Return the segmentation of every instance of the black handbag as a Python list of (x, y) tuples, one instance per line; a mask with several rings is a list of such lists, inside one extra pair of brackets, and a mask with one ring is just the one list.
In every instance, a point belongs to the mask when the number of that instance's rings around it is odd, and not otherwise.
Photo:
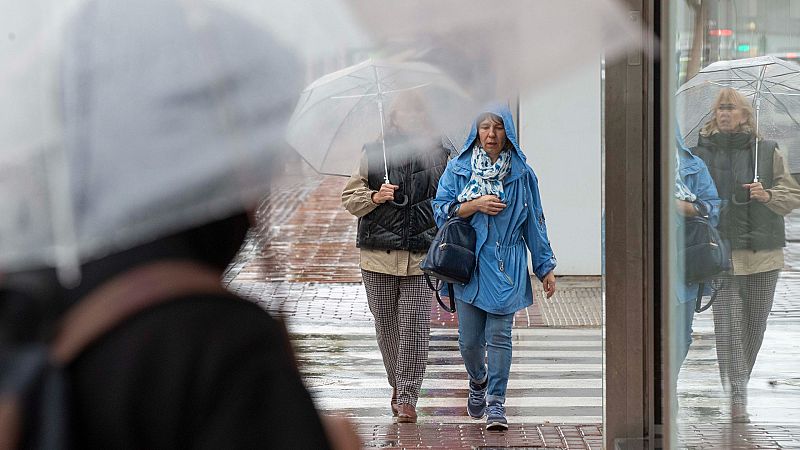
[(699, 284), (695, 310), (701, 312), (709, 308), (716, 296), (712, 295), (711, 300), (704, 306), (700, 303), (706, 282), (716, 278), (721, 274), (731, 270), (732, 266), (730, 255), (726, 242), (721, 238), (718, 231), (709, 221), (707, 217), (698, 216), (684, 218), (683, 223), (679, 226), (678, 233), (684, 235), (684, 246), (678, 250), (677, 258), (684, 263), (684, 278), (686, 282)]
[[(454, 209), (452, 207), (450, 214), (444, 225), (439, 229), (430, 246), (426, 256), (420, 265), (429, 286), (435, 292), (437, 300), (444, 310), (455, 313), (455, 308), (453, 283), (467, 284), (470, 280), (476, 264), (475, 257), (476, 235), (469, 219), (459, 217), (453, 213)], [(449, 308), (442, 301), (439, 293), (445, 282), (449, 284), (450, 302)], [(439, 283), (433, 283), (431, 277), (438, 279)]]

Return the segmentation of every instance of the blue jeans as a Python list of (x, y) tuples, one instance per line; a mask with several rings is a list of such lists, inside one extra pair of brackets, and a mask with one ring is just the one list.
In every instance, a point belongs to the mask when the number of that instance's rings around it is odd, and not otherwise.
[(512, 323), (514, 314), (500, 315), (492, 314), (457, 299), (457, 304), (459, 331), (459, 347), (468, 374), (472, 382), (481, 383), (488, 378), (487, 403), (497, 402), (504, 403), (512, 358)]

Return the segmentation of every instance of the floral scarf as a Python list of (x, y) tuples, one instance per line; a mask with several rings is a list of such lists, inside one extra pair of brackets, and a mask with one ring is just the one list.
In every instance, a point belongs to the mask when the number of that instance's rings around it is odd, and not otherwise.
[(502, 151), (494, 164), (492, 163), (490, 158), (483, 148), (477, 143), (473, 148), (471, 162), (471, 177), (464, 189), (459, 195), (457, 199), (460, 202), (468, 201), (479, 197), (483, 195), (494, 195), (504, 202), (504, 192), (502, 180), (509, 173), (511, 165), (511, 151), (507, 149)]

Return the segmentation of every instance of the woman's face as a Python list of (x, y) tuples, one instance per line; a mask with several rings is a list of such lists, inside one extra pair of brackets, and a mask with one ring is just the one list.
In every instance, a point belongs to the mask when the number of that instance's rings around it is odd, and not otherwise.
[(392, 112), (392, 123), (399, 131), (407, 133), (417, 133), (426, 134), (429, 130), (429, 125), (427, 124), (425, 114), (419, 110), (408, 108), (398, 108)]
[(488, 118), (486, 118), (478, 124), (478, 134), (481, 145), (487, 153), (499, 154), (505, 146), (506, 142), (506, 133), (502, 123), (495, 122)]
[(738, 130), (741, 125), (745, 123), (745, 112), (735, 104), (731, 103), (721, 103), (715, 111), (715, 115), (718, 128), (722, 132), (734, 132)]

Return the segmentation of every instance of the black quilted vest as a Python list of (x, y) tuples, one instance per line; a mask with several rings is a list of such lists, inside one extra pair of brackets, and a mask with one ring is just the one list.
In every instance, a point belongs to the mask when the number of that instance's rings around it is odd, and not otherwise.
[[(386, 136), (386, 150), (390, 181), (400, 187), (395, 192), (395, 202), (400, 203), (407, 197), (407, 202), (403, 207), (387, 202), (382, 204), (358, 220), (357, 247), (363, 248), (393, 250), (398, 249), (417, 251), (427, 251), (437, 231), (430, 201), (435, 197), (439, 179), (447, 163), (448, 151), (438, 140), (422, 140), (401, 136)], [(369, 144), (365, 147), (369, 169), (368, 182), (370, 188), (377, 191), (384, 182), (384, 164), (382, 147), (380, 142)]]
[[(741, 184), (752, 183), (754, 170), (754, 140), (751, 135), (743, 133), (719, 133), (706, 137), (700, 136), (697, 147), (692, 152), (704, 160), (711, 174), (723, 203), (720, 219), (720, 230), (723, 238), (728, 239), (733, 249), (764, 250), (785, 247), (785, 229), (783, 216), (773, 212), (763, 204), (756, 201), (747, 202), (748, 192)], [(774, 185), (773, 159), (777, 144), (773, 141), (761, 140), (758, 144), (758, 168), (759, 180), (766, 190)]]

